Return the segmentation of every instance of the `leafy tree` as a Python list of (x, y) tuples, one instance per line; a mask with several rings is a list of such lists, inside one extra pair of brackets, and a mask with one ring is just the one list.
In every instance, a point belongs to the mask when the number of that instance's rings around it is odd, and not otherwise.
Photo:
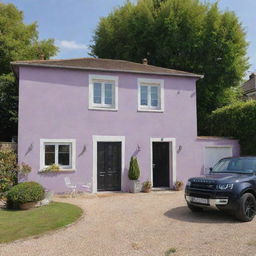
[(53, 39), (43, 40), (39, 40), (38, 37), (37, 24), (33, 23), (28, 25), (24, 24), (23, 19), (23, 13), (17, 9), (13, 4), (5, 4), (0, 2), (0, 117), (0, 140), (9, 140), (12, 136), (17, 134), (17, 118), (18, 96), (18, 90), (17, 81), (13, 78), (10, 62), (17, 60), (23, 60), (40, 59), (42, 55), (47, 59), (56, 54), (57, 50)]
[[(246, 55), (247, 47), (247, 43), (245, 39), (245, 32), (241, 24), (236, 16), (233, 12), (227, 11), (223, 12), (219, 10), (217, 2), (213, 4), (207, 3), (202, 3), (198, 0), (138, 0), (137, 4), (133, 4), (129, 1), (123, 6), (114, 10), (109, 16), (101, 19), (93, 37), (93, 45), (91, 45), (91, 55), (103, 58), (121, 59), (139, 62), (145, 57), (149, 58), (149, 64), (170, 68), (178, 69), (196, 73), (203, 74), (204, 78), (198, 81), (197, 86), (197, 99), (199, 130), (199, 134), (206, 133), (206, 116), (210, 114), (213, 110), (228, 103), (228, 92), (234, 87), (238, 86), (248, 67), (248, 59)], [(234, 96), (230, 98), (234, 101)], [(240, 94), (231, 94), (237, 96)]]

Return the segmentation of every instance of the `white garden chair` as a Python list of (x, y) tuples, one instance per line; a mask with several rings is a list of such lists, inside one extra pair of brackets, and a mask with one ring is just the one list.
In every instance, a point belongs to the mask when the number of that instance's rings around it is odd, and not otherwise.
[(91, 192), (91, 182), (89, 182), (85, 184), (82, 184), (82, 187), (86, 189), (87, 192)]
[(71, 183), (71, 181), (69, 177), (64, 177), (65, 184), (66, 186), (70, 191), (70, 195), (71, 197), (75, 195), (76, 194), (76, 190), (77, 186)]

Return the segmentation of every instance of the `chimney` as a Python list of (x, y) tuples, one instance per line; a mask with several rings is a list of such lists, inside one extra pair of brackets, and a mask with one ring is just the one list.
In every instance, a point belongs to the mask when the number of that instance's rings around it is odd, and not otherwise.
[(145, 57), (142, 61), (142, 62), (144, 65), (148, 65), (148, 59), (146, 58)]
[(252, 73), (249, 77), (250, 80), (256, 77), (256, 73)]

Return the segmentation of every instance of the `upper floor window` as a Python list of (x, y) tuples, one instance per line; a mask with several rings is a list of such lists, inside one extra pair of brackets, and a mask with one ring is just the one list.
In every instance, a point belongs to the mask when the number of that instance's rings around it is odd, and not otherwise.
[(90, 75), (89, 78), (89, 109), (98, 109), (113, 110), (117, 110), (118, 94), (118, 78), (114, 76), (91, 75)]
[(138, 110), (141, 111), (161, 111), (161, 113), (164, 109), (164, 82), (163, 80), (151, 79), (138, 79)]

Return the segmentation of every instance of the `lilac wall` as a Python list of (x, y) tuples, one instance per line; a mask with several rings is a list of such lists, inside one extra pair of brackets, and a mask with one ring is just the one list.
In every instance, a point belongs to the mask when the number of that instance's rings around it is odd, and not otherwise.
[[(20, 72), (19, 136), (19, 162), (25, 162), (32, 166), (33, 171), (29, 176), (29, 180), (34, 180), (39, 182), (49, 189), (59, 192), (66, 191), (63, 177), (69, 175), (74, 183), (85, 183), (92, 179), (93, 163), (93, 135), (120, 136), (125, 136), (125, 164), (124, 183), (127, 184), (127, 170), (130, 158), (136, 150), (138, 143), (142, 149), (137, 155), (141, 171), (141, 182), (150, 179), (150, 137), (167, 137), (176, 138), (177, 149), (182, 144), (182, 149), (177, 155), (177, 179), (186, 181), (189, 176), (199, 175), (203, 166), (203, 147), (208, 144), (235, 145), (235, 154), (239, 154), (237, 142), (232, 140), (198, 140), (196, 122), (196, 96), (195, 79), (189, 78), (135, 74), (91, 72), (85, 71), (43, 68), (21, 67)], [(53, 139), (76, 139), (76, 172), (68, 173), (61, 173), (53, 175), (39, 174), (40, 159), (39, 158), (40, 142), (42, 138)], [(119, 77), (119, 85), (118, 112), (110, 111), (88, 110), (88, 74), (96, 74), (113, 75)], [(137, 78), (143, 78), (164, 79), (165, 101), (165, 113), (145, 112), (137, 112)], [(85, 145), (87, 151), (80, 155)]]

